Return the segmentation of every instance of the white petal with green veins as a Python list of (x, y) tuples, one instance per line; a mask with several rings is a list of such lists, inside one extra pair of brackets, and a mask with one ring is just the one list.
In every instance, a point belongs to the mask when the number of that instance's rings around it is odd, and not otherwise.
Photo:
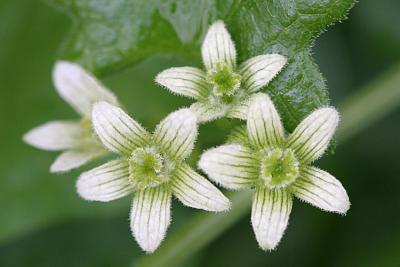
[(165, 236), (168, 227), (170, 223), (170, 217), (171, 193), (164, 187), (160, 186), (155, 188), (139, 191), (136, 194), (133, 201), (130, 218), (131, 224), (131, 230), (133, 235), (140, 246), (143, 250), (150, 253), (154, 251), (158, 248)]
[(247, 122), (247, 127), (249, 138), (251, 144), (258, 148), (271, 148), (279, 146), (281, 144), (284, 137), (284, 130), (281, 122), (280, 117), (273, 103), (269, 97), (265, 94), (258, 94), (253, 100), (249, 108)]
[(337, 179), (328, 173), (320, 169), (313, 167), (305, 167), (301, 172), (300, 176), (292, 186), (293, 194), (300, 199), (305, 201), (323, 210), (333, 212), (344, 214), (346, 213), (350, 206), (349, 198), (346, 191)]
[(217, 64), (222, 63), (227, 64), (233, 70), (236, 66), (236, 50), (233, 42), (230, 35), (222, 21), (217, 21), (210, 26), (204, 40), (202, 44), (202, 54), (203, 62), (207, 70), (211, 70), (215, 68)]
[(183, 164), (178, 167), (171, 182), (171, 188), (174, 195), (185, 205), (194, 208), (210, 211), (224, 211), (229, 209), (230, 203), (228, 199), (212, 184), (205, 178), (197, 173), (186, 164)]
[(288, 138), (287, 145), (294, 150), (298, 159), (304, 163), (312, 162), (322, 156), (328, 146), (331, 139), (335, 131), (339, 121), (339, 113), (333, 108), (327, 107), (329, 108), (320, 108), (309, 115), (302, 121)]
[(271, 250), (276, 247), (281, 239), (288, 224), (290, 214), (292, 206), (292, 196), (284, 189), (278, 189), (272, 190), (261, 188), (257, 188), (253, 198), (251, 219), (256, 238), (260, 247), (265, 250)]
[(107, 89), (92, 75), (83, 69), (80, 65), (65, 61), (58, 61), (54, 67), (53, 72), (53, 81), (56, 88), (59, 93), (63, 98), (67, 102), (79, 113), (84, 116), (90, 118), (93, 104), (99, 101), (105, 101), (118, 106), (117, 98)]
[(175, 159), (183, 159), (189, 156), (192, 150), (197, 136), (197, 132), (198, 128), (196, 115), (189, 109), (182, 109), (172, 113), (165, 118), (156, 128), (154, 135), (155, 141), (161, 148), (165, 152), (171, 157)]
[(78, 178), (76, 186), (79, 194), (83, 199), (106, 202), (120, 198), (132, 192), (134, 188), (133, 187), (129, 180), (129, 174), (128, 161), (125, 159), (120, 159), (111, 161), (96, 168), (84, 173)]
[(156, 82), (172, 91), (177, 94), (197, 99), (206, 97), (209, 90), (206, 83), (206, 77), (204, 71), (197, 68), (191, 67), (176, 67), (165, 70), (158, 74), (156, 78)]
[(239, 72), (242, 76), (242, 87), (249, 92), (255, 92), (259, 90), (270, 82), (282, 69), (285, 65), (287, 61), (285, 57), (281, 55), (277, 54), (269, 54), (265, 55), (260, 55), (249, 59), (240, 65)]
[(85, 150), (83, 149), (81, 150), (69, 150), (64, 152), (59, 156), (57, 158), (51, 166), (50, 171), (54, 173), (61, 172), (65, 172), (79, 167), (85, 164), (90, 161), (102, 156), (108, 152), (104, 149), (89, 149)]
[(129, 156), (135, 148), (147, 145), (149, 135), (147, 132), (141, 125), (131, 118), (120, 108), (109, 104), (105, 102), (99, 102), (94, 105), (92, 118), (94, 129), (102, 142), (109, 150), (117, 153), (121, 153)]
[(35, 147), (45, 150), (56, 151), (78, 147), (82, 142), (81, 138), (83, 133), (83, 130), (79, 122), (67, 121), (52, 121), (37, 127), (29, 131), (23, 138), (25, 142)]
[(259, 172), (256, 166), (257, 163), (254, 158), (254, 155), (250, 149), (238, 144), (231, 144), (229, 145), (223, 145), (216, 148), (210, 149), (203, 153), (198, 164), (199, 168), (207, 174), (209, 178), (215, 181), (225, 187), (231, 189), (247, 188), (254, 184), (255, 180), (259, 177)]
[(215, 120), (224, 116), (225, 114), (225, 110), (224, 110), (219, 107), (205, 101), (203, 102), (199, 102), (193, 103), (190, 107), (191, 110), (196, 114), (197, 120), (199, 123), (203, 123)]

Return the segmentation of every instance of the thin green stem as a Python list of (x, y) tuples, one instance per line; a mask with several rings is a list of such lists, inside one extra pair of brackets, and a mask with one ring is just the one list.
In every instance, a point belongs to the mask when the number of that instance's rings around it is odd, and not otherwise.
[(400, 103), (400, 65), (397, 65), (353, 95), (349, 97), (340, 105), (339, 109), (342, 114), (342, 119), (337, 134), (338, 138), (341, 142), (346, 141), (358, 133), (364, 130), (375, 123), (395, 109), (397, 108)]
[[(249, 211), (251, 203), (251, 195), (249, 191), (242, 191), (230, 194), (229, 197), (232, 201), (232, 208), (228, 213), (218, 214), (203, 213), (194, 217), (181, 228), (175, 232), (171, 234), (161, 247), (153, 254), (144, 257), (134, 264), (135, 267), (155, 267), (178, 266), (191, 256), (200, 250), (216, 238), (237, 221), (244, 217)], [(344, 142), (374, 123), (395, 109), (400, 103), (400, 66), (397, 66), (349, 98), (341, 106), (342, 120), (341, 125), (338, 131), (338, 138), (339, 142)]]

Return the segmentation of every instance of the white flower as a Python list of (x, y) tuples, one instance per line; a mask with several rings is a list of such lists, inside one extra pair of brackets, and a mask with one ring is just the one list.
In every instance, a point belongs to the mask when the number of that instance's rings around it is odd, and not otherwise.
[(184, 161), (192, 151), (197, 134), (197, 123), (195, 114), (188, 109), (182, 109), (172, 113), (157, 126), (153, 136), (140, 125), (119, 108), (103, 102), (95, 104), (92, 117), (95, 130), (103, 144), (111, 151), (118, 153), (121, 157), (105, 164), (81, 175), (77, 182), (77, 191), (84, 199), (99, 201), (110, 201), (135, 192), (130, 216), (132, 233), (144, 251), (153, 252), (162, 242), (170, 222), (170, 214), (171, 196), (175, 195), (184, 205), (209, 211), (223, 211), (229, 208), (230, 202), (219, 190), (206, 179), (189, 167)]
[(106, 154), (107, 150), (103, 148), (97, 137), (92, 133), (91, 118), (91, 112), (93, 103), (100, 101), (105, 101), (117, 105), (118, 103), (116, 97), (99, 82), (96, 78), (86, 71), (80, 66), (76, 64), (64, 61), (60, 61), (55, 64), (53, 71), (53, 80), (55, 87), (62, 98), (74, 108), (81, 116), (81, 121), (52, 121), (33, 129), (26, 134), (23, 138), (25, 142), (40, 149), (52, 151), (64, 151), (55, 161), (50, 168), (51, 172), (64, 172), (81, 166), (89, 161)]
[(178, 67), (168, 69), (158, 74), (156, 78), (156, 82), (172, 91), (174, 93), (192, 98), (198, 101), (190, 107), (198, 114), (199, 122), (206, 122), (223, 116), (234, 118), (246, 119), (248, 107), (252, 95), (270, 82), (280, 71), (286, 63), (286, 58), (278, 54), (272, 54), (260, 55), (249, 59), (238, 66), (236, 64), (236, 52), (234, 44), (222, 21), (216, 21), (209, 29), (203, 42), (201, 50), (205, 71), (192, 67)]
[(309, 165), (324, 153), (337, 126), (339, 119), (337, 111), (329, 107), (318, 109), (305, 118), (289, 136), (285, 137), (284, 130), (278, 113), (270, 99), (266, 94), (258, 93), (249, 107), (247, 130), (238, 131), (230, 140), (231, 143), (206, 151), (202, 156), (199, 162), (199, 167), (213, 180), (230, 189), (254, 188), (254, 193), (251, 219), (256, 238), (261, 248), (265, 250), (276, 248), (287, 226), (292, 206), (292, 195), (323, 210), (345, 214), (350, 206), (348, 195), (340, 182), (327, 172)]

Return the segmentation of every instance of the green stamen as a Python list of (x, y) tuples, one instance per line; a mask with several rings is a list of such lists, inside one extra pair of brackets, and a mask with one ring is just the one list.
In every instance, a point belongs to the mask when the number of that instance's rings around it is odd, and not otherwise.
[(213, 86), (213, 91), (214, 95), (227, 97), (232, 96), (236, 93), (240, 86), (241, 76), (233, 71), (225, 64), (218, 64), (215, 69), (208, 74), (208, 79), (209, 83)]
[(142, 189), (150, 188), (155, 187), (167, 181), (167, 177), (163, 173), (164, 162), (161, 155), (157, 152), (155, 148), (137, 148), (132, 154), (130, 159), (129, 164), (130, 181), (136, 186)]
[(299, 175), (299, 163), (294, 154), (292, 150), (288, 149), (285, 150), (277, 148), (270, 151), (266, 154), (262, 161), (260, 172), (261, 179), (263, 180), (265, 186), (271, 189), (285, 187), (294, 182)]

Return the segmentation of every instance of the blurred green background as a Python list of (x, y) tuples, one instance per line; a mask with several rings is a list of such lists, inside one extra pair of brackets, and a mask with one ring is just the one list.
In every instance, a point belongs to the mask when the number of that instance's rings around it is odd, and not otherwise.
[[(60, 46), (71, 25), (67, 17), (39, 1), (15, 0), (0, 0), (0, 240), (0, 266), (12, 267), (17, 266), (128, 266), (144, 255), (131, 237), (128, 222), (129, 198), (105, 204), (84, 202), (75, 193), (75, 181), (79, 171), (61, 175), (52, 175), (47, 171), (56, 154), (37, 150), (22, 143), (21, 136), (33, 127), (50, 120), (78, 118), (71, 108), (60, 99), (52, 86), (50, 73)], [(181, 266), (371, 266), (400, 267), (400, 166), (399, 162), (400, 140), (400, 108), (377, 123), (338, 145), (335, 155), (325, 157), (318, 165), (334, 174), (341, 180), (348, 192), (352, 206), (346, 217), (322, 212), (306, 204), (295, 201), (289, 227), (278, 249), (267, 254), (258, 248), (247, 216)], [(351, 11), (349, 20), (334, 26), (318, 38), (314, 48), (314, 56), (327, 80), (333, 105), (337, 106), (348, 97), (400, 63), (400, 2), (396, 0), (361, 0)], [(114, 90), (131, 114), (150, 129), (169, 112), (189, 102), (155, 86), (153, 80), (155, 74), (168, 67), (187, 63), (169, 58), (153, 58), (103, 79), (104, 83)], [(201, 127), (201, 135), (193, 161), (202, 149), (221, 143), (231, 124), (228, 120)], [(170, 234), (198, 211), (189, 209), (175, 203), (173, 207), (173, 221)]]

